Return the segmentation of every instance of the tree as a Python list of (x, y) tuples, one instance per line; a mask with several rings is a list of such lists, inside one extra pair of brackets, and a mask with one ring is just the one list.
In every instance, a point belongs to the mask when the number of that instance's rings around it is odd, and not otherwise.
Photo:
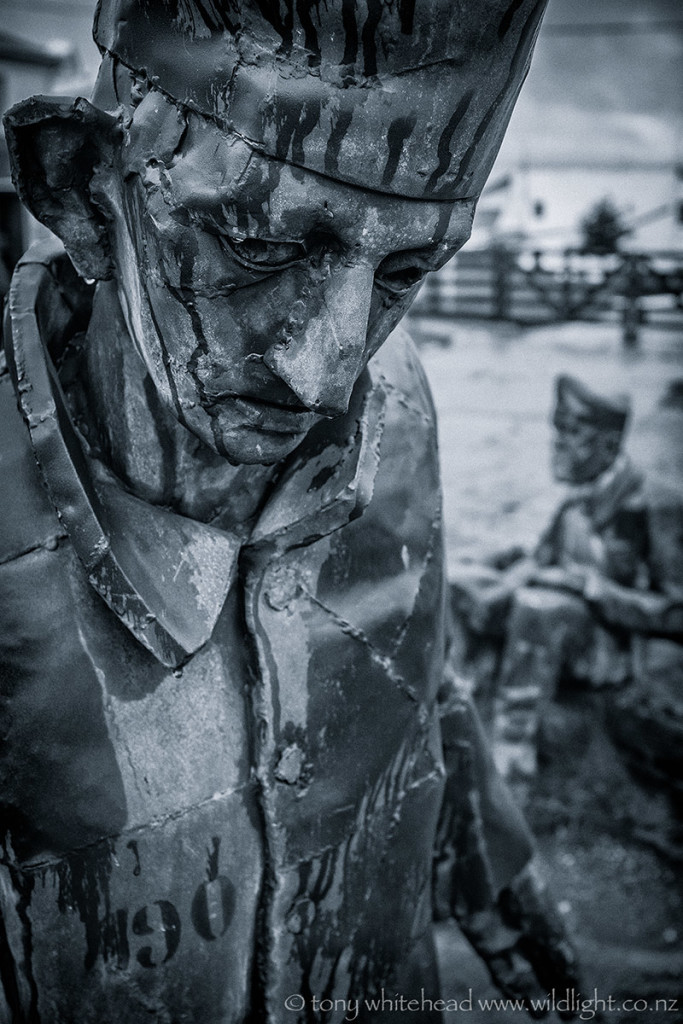
[(581, 222), (582, 241), (581, 246), (582, 252), (600, 255), (618, 252), (620, 239), (631, 232), (625, 224), (621, 213), (608, 198), (604, 198), (595, 204), (588, 212)]

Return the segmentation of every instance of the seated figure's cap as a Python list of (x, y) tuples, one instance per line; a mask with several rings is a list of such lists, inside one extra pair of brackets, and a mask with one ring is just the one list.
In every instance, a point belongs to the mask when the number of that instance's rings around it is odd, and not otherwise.
[(577, 378), (570, 375), (559, 375), (556, 380), (556, 396), (555, 421), (560, 423), (570, 419), (591, 423), (604, 429), (623, 430), (630, 414), (630, 398), (624, 394), (609, 396), (597, 394)]
[(324, 0), (176, 0), (99, 0), (93, 36), (103, 54), (114, 58), (180, 104), (210, 118), (264, 154), (351, 184), (407, 197), (450, 201), (477, 196), (485, 183), (527, 70), (546, 0)]

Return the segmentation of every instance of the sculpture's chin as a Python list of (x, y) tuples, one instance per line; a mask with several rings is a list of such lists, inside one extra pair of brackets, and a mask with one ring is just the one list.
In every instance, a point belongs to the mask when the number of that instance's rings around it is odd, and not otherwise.
[(301, 443), (306, 435), (307, 431), (292, 433), (282, 433), (262, 430), (243, 426), (221, 429), (221, 423), (215, 419), (211, 421), (212, 432), (210, 437), (206, 437), (203, 431), (200, 439), (217, 454), (228, 460), (232, 465), (273, 465), (288, 457)]

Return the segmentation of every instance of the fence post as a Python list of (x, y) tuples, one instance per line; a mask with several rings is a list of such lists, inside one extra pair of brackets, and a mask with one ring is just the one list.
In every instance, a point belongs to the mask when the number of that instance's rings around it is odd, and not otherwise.
[(493, 279), (493, 316), (498, 319), (510, 319), (511, 305), (511, 281), (513, 265), (513, 256), (504, 246), (498, 245), (491, 248)]
[(641, 320), (640, 298), (641, 286), (639, 262), (638, 256), (634, 254), (624, 255), (624, 282), (622, 316), (622, 339), (624, 347), (628, 349), (636, 348), (638, 342), (638, 330)]

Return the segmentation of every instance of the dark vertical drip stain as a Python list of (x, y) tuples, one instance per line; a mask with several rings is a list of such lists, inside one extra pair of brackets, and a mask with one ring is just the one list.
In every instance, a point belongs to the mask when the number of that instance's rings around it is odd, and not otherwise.
[[(165, 500), (170, 500), (174, 492), (175, 478), (175, 472), (174, 447), (171, 435), (164, 425), (164, 418), (161, 414), (153, 417), (154, 428), (158, 441), (158, 449), (161, 454), (162, 491)], [(150, 376), (146, 374), (143, 381), (143, 388), (148, 408), (152, 410), (159, 410), (159, 400), (155, 386)]]
[(376, 34), (382, 15), (383, 8), (381, 0), (367, 0), (368, 16), (362, 31), (362, 40), (364, 64), (364, 73), (366, 77), (374, 77), (377, 73), (377, 45)]
[(358, 30), (356, 20), (356, 0), (342, 0), (342, 20), (345, 36), (345, 42), (344, 53), (342, 59), (342, 65), (350, 65), (354, 64), (357, 58), (358, 50)]
[(283, 104), (277, 107), (275, 111), (276, 129), (276, 149), (275, 156), (280, 160), (285, 161), (287, 158), (292, 137), (297, 127), (299, 121), (300, 111), (298, 107), (288, 107)]
[(338, 160), (342, 142), (351, 123), (353, 112), (350, 108), (340, 112), (329, 135), (324, 158), (325, 168), (325, 173), (332, 177), (336, 177), (338, 170)]
[(187, 1), (189, 0), (173, 0), (170, 9), (170, 14), (179, 24), (181, 31), (189, 28), (193, 35), (197, 35), (197, 27), (199, 23), (207, 27), (213, 32), (221, 31), (224, 26), (225, 20), (216, 10), (214, 4), (209, 0), (208, 5), (199, 0)]
[(115, 917), (115, 931), (118, 947), (118, 952), (117, 965), (120, 970), (125, 970), (128, 965), (130, 957), (130, 951), (128, 941), (128, 911), (125, 909), (117, 909)]
[(244, 202), (236, 203), (236, 225), (239, 231), (243, 232), (246, 235), (249, 229), (249, 213), (248, 204)]
[[(55, 866), (43, 870), (56, 873), (58, 888), (58, 907), (61, 913), (77, 911), (85, 930), (86, 948), (84, 967), (89, 971), (94, 965), (99, 952), (106, 956), (113, 951), (116, 940), (110, 927), (111, 920), (109, 886), (114, 850), (113, 842), (109, 841), (68, 855)], [(105, 911), (101, 915), (101, 902)]]
[(135, 859), (135, 865), (133, 871), (133, 876), (138, 877), (141, 873), (141, 867), (138, 849), (138, 843), (134, 840), (130, 840), (127, 844), (127, 849), (131, 850)]
[(332, 999), (334, 996), (334, 991), (336, 980), (337, 971), (342, 957), (346, 951), (343, 947), (337, 953), (332, 962), (328, 980), (322, 992), (321, 999)]
[[(180, 288), (175, 288), (167, 281), (169, 290), (189, 314), (193, 332), (197, 343), (187, 363), (187, 369), (195, 384), (203, 409), (209, 405), (204, 385), (199, 375), (198, 366), (201, 356), (208, 356), (209, 351), (201, 319), (194, 300), (195, 290), (194, 270), (198, 247), (195, 241), (194, 247), (185, 246), (180, 255)], [(221, 454), (225, 454), (220, 428), (216, 416), (209, 413), (212, 432), (217, 451)], [(186, 417), (181, 409), (179, 416), (182, 423), (187, 426)]]
[(298, 863), (297, 868), (299, 879), (299, 885), (295, 899), (307, 894), (309, 890), (309, 880), (312, 870), (312, 863), (309, 861), (304, 861)]
[(513, 18), (517, 11), (523, 4), (524, 0), (514, 0), (506, 11), (499, 25), (498, 32), (498, 38), (502, 40), (510, 29)]
[(387, 189), (391, 184), (397, 169), (404, 143), (411, 135), (417, 121), (416, 114), (409, 117), (400, 117), (393, 120), (389, 128), (387, 138), (389, 151), (382, 178), (382, 186)]
[(145, 285), (145, 289), (147, 296), (147, 303), (161, 351), (162, 359), (166, 377), (174, 407), (179, 420), (183, 425), (187, 426), (185, 418), (184, 411), (180, 402), (174, 378), (172, 372), (170, 359), (160, 326), (156, 317), (150, 295)]
[(546, 0), (538, 0), (523, 28), (511, 62), (509, 72), (504, 84), (487, 111), (475, 134), (471, 144), (461, 161), (455, 186), (463, 182), (470, 165), (476, 153), (482, 138), (504, 98), (509, 95), (511, 85), (519, 75), (519, 66), (527, 51), (527, 43), (537, 28), (546, 5)]
[[(199, 375), (198, 366), (202, 355), (209, 357), (209, 351), (200, 316), (193, 301), (191, 300), (183, 302), (190, 316), (193, 330), (197, 343), (187, 363), (187, 369), (195, 384), (200, 398), (200, 404), (209, 414), (211, 430), (218, 454), (227, 455), (223, 442), (218, 419), (218, 409), (208, 409), (210, 405), (204, 384)], [(183, 301), (183, 292), (179, 301)], [(186, 423), (184, 415), (182, 422)]]
[(211, 849), (207, 849), (207, 878), (209, 882), (215, 881), (218, 876), (218, 868), (221, 837), (213, 836), (211, 841), (212, 843)]
[[(313, 862), (305, 862), (298, 865), (299, 882), (294, 904), (301, 898), (309, 898), (316, 904), (324, 899), (333, 884), (340, 849), (336, 848), (323, 854), (318, 865)], [(314, 992), (310, 981), (314, 966), (320, 982), (320, 945), (314, 938), (308, 925), (303, 927), (295, 939), (297, 954), (297, 960), (301, 967), (300, 991), (305, 1000), (306, 1012), (306, 1024), (316, 1024), (319, 1018), (312, 1011)], [(340, 949), (332, 960), (329, 975), (323, 991), (323, 998), (333, 992), (337, 967), (345, 949)], [(325, 951), (327, 960), (331, 959), (329, 953)], [(314, 878), (313, 871), (318, 870)]]
[(334, 878), (336, 866), (340, 851), (338, 847), (327, 851), (322, 855), (321, 862), (321, 869), (311, 889), (311, 896), (315, 903), (322, 901), (327, 895), (332, 885)]
[(21, 1004), (21, 1000), (14, 960), (2, 915), (0, 912), (0, 982), (6, 1003), (11, 1015), (12, 1024), (25, 1024), (26, 1018)]
[(304, 144), (305, 140), (319, 122), (321, 100), (313, 102), (307, 102), (300, 118), (292, 139), (292, 160), (297, 164), (305, 166)]
[[(150, 293), (146, 283), (149, 276), (145, 272), (145, 268), (140, 260), (140, 269), (147, 300), (147, 305), (161, 350), (162, 358), (166, 379), (177, 415), (181, 423), (185, 423), (183, 412), (172, 373), (171, 369), (170, 360), (161, 329), (156, 317)], [(132, 208), (127, 211), (131, 223), (142, 223), (145, 215), (139, 202), (136, 197), (132, 202)]]
[(130, 959), (130, 952), (127, 935), (128, 931), (128, 914), (126, 909), (120, 909), (113, 913), (106, 913), (100, 923), (99, 930), (101, 947), (100, 951), (104, 960), (115, 958), (118, 969), (122, 970), (127, 967)]
[(273, 0), (256, 0), (256, 4), (262, 15), (282, 38), (281, 52), (287, 54), (291, 51), (293, 40), (293, 0), (284, 0), (286, 11), (283, 17), (280, 12), (280, 3)]
[(267, 163), (267, 174), (268, 184), (267, 193), (263, 201), (261, 209), (263, 210), (263, 223), (265, 228), (269, 223), (269, 217), (268, 213), (269, 207), (269, 198), (279, 185), (285, 163), (269, 160)]
[(433, 244), (438, 244), (443, 240), (450, 223), (451, 214), (452, 208), (450, 204), (443, 203), (439, 211), (437, 223), (432, 239)]
[[(254, 927), (254, 954), (252, 960), (250, 994), (250, 1012), (244, 1024), (259, 1024), (267, 1018), (265, 999), (269, 969), (268, 964), (271, 941), (269, 926), (269, 911), (276, 885), (276, 877), (271, 846), (271, 834), (264, 780), (254, 773), (256, 788), (256, 812), (258, 816), (258, 834), (262, 837), (263, 851), (263, 864), (258, 905)], [(249, 724), (247, 736), (250, 764), (257, 768), (261, 759), (261, 742), (259, 737), (261, 717), (260, 701), (262, 685), (256, 641), (247, 606), (249, 598), (245, 587), (238, 587), (239, 614), (248, 662), (249, 686), (245, 687), (244, 696), (247, 709), (247, 720)], [(248, 555), (240, 555), (239, 578), (246, 579), (251, 568)]]
[(199, 15), (206, 26), (213, 32), (220, 32), (226, 29), (233, 35), (240, 29), (239, 20), (231, 20), (229, 7), (233, 5), (229, 3), (216, 5), (210, 0), (208, 4), (201, 2), (201, 0), (193, 0)]
[(305, 165), (304, 141), (314, 129), (319, 122), (321, 101), (305, 102), (302, 107), (297, 104), (289, 106), (281, 105), (276, 107), (272, 110), (276, 131), (276, 150), (275, 155), (279, 161), (288, 162), (289, 156), (290, 144), (292, 149), (291, 161), (295, 164)]
[(401, 32), (408, 35), (413, 33), (415, 5), (415, 0), (399, 0), (398, 10), (401, 27)]
[(451, 158), (450, 144), (457, 128), (468, 110), (475, 91), (471, 89), (464, 94), (443, 131), (440, 137), (437, 149), (438, 157), (438, 163), (437, 167), (430, 177), (425, 192), (433, 191), (439, 178), (448, 170)]
[(195, 261), (198, 254), (198, 244), (194, 239), (191, 245), (186, 245), (178, 252), (176, 252), (176, 258), (179, 259), (180, 269), (180, 286), (183, 293), (192, 294), (195, 286), (194, 275)]
[(306, 48), (309, 52), (308, 63), (310, 67), (319, 67), (321, 60), (321, 53), (316, 30), (310, 12), (311, 0), (297, 0), (296, 7), (297, 13), (305, 34), (305, 44)]
[(35, 882), (34, 877), (21, 871), (14, 863), (7, 864), (13, 891), (17, 894), (16, 911), (22, 927), (22, 941), (23, 963), (20, 968), (29, 992), (29, 1004), (23, 1006), (18, 979), (15, 970), (15, 965), (4, 924), (0, 914), (0, 975), (8, 1004), (13, 1013), (11, 1024), (40, 1024), (40, 1015), (38, 1009), (38, 993), (37, 984), (33, 974), (33, 949), (32, 924), (28, 911)]

